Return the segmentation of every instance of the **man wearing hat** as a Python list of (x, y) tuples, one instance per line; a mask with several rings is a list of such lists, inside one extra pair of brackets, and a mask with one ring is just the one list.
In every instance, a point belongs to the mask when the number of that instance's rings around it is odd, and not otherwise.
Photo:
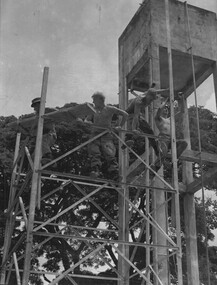
[[(44, 123), (43, 133), (42, 142), (42, 164), (45, 164), (52, 160), (52, 156), (51, 147), (54, 145), (57, 138), (55, 127), (54, 123), (48, 120), (47, 119)], [(33, 108), (35, 112), (36, 118), (30, 130), (30, 134), (31, 138), (30, 141), (30, 145), (34, 146), (35, 147), (36, 136), (37, 132), (38, 119), (40, 107), (41, 98), (37, 97), (32, 100), (31, 108), (32, 107)], [(52, 111), (56, 111), (56, 109), (52, 108), (46, 108), (44, 113), (48, 113)], [(32, 152), (34, 153), (34, 149)]]
[[(114, 180), (118, 178), (118, 164), (115, 156), (116, 154), (116, 149), (113, 140), (113, 135), (108, 133), (103, 136), (89, 144), (88, 147), (88, 152), (91, 162), (91, 177), (97, 178), (101, 175), (101, 171), (102, 163), (101, 157), (105, 158), (106, 164), (106, 174), (108, 178), (114, 179)], [(111, 128), (112, 124), (112, 119), (113, 115), (117, 115), (122, 117), (121, 121), (119, 125), (115, 127), (118, 131), (124, 125), (127, 119), (128, 115), (126, 112), (113, 106), (105, 105), (105, 97), (102, 92), (96, 92), (92, 95), (95, 112), (95, 114), (85, 120), (87, 124), (88, 123), (93, 123), (91, 137), (98, 135), (106, 129)]]

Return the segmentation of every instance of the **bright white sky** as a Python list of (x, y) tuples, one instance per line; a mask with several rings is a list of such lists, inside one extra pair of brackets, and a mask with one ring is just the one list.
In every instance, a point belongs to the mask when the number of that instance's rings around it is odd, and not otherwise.
[[(89, 101), (92, 93), (97, 90), (103, 90), (107, 96), (107, 103), (118, 103), (118, 42), (118, 38), (138, 8), (142, 0), (34, 0), (1, 0), (1, 19), (0, 34), (1, 38), (0, 83), (0, 115), (19, 115), (31, 112), (30, 101), (35, 97), (40, 96), (43, 66), (50, 66), (47, 102), (48, 106), (60, 106), (74, 101), (79, 103)], [(213, 11), (217, 11), (217, 0), (189, 0), (189, 4), (200, 6)], [(204, 89), (207, 94), (208, 103), (212, 106), (212, 84), (208, 84)]]

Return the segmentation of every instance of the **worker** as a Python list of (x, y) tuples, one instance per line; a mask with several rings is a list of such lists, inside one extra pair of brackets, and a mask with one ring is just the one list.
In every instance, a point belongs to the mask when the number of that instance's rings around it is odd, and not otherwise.
[[(157, 127), (159, 131), (159, 140), (161, 151), (161, 156), (157, 158), (153, 165), (151, 165), (151, 168), (156, 172), (159, 170), (164, 162), (169, 150), (171, 149), (171, 130), (170, 117), (168, 117), (169, 113), (169, 107), (167, 104), (168, 99), (166, 99), (161, 105), (158, 109), (158, 110), (155, 117), (155, 122)], [(176, 142), (177, 154), (177, 159), (180, 159), (179, 158), (183, 152), (187, 147), (188, 143), (184, 140), (179, 140)], [(153, 172), (151, 172), (151, 176), (154, 177)]]
[[(52, 155), (51, 148), (55, 143), (57, 138), (55, 127), (55, 124), (50, 120), (45, 120), (44, 124), (42, 142), (42, 165), (43, 165), (49, 162), (53, 159)], [(33, 98), (31, 106), (34, 110), (36, 116), (34, 122), (31, 127), (29, 132), (30, 134), (30, 142), (29, 140), (30, 148), (30, 153), (34, 153), (35, 144), (36, 140), (37, 129), (40, 106), (41, 98), (39, 97), (34, 99)], [(48, 113), (52, 111), (53, 111), (57, 110), (53, 108), (46, 108), (44, 113)]]
[[(90, 176), (94, 178), (99, 178), (102, 174), (102, 162), (101, 157), (105, 158), (106, 164), (106, 177), (114, 180), (118, 179), (119, 175), (119, 169), (118, 164), (116, 158), (116, 148), (114, 144), (112, 134), (108, 133), (95, 140), (88, 145), (88, 152), (91, 162), (91, 171)], [(128, 114), (124, 111), (113, 106), (105, 105), (105, 97), (102, 92), (95, 92), (92, 96), (94, 107), (95, 113), (91, 116), (86, 118), (85, 122), (93, 125), (91, 135), (92, 138), (102, 132), (106, 129), (111, 128), (112, 119), (113, 115), (118, 115), (122, 117), (121, 121), (119, 125), (115, 127), (116, 130), (120, 130), (127, 120)]]
[(132, 132), (133, 131), (137, 133), (137, 130), (139, 121), (139, 117), (141, 113), (144, 114), (145, 112), (145, 107), (149, 106), (152, 102), (158, 98), (158, 94), (164, 97), (168, 97), (168, 95), (166, 94), (169, 89), (158, 89), (158, 90), (155, 88), (156, 84), (154, 83), (152, 83), (151, 87), (142, 95), (141, 96), (139, 95), (131, 101), (126, 111), (129, 114), (133, 114), (132, 128)]
[[(151, 104), (152, 102), (158, 98), (158, 94), (165, 97), (165, 96), (168, 97), (168, 93), (167, 95), (169, 89), (158, 89), (158, 90), (154, 87), (157, 85), (153, 82), (151, 86), (143, 95), (139, 95), (134, 92), (133, 93), (136, 97), (130, 103), (126, 111), (129, 115), (133, 115), (132, 122), (132, 131), (137, 135), (141, 134), (141, 132), (146, 133), (151, 135), (155, 135), (152, 129), (144, 117), (145, 112), (145, 108)], [(157, 140), (153, 138), (149, 138), (150, 145), (151, 145), (154, 150), (156, 155), (159, 156), (159, 148)], [(126, 141), (127, 145), (128, 145), (132, 144), (132, 140), (133, 136), (127, 135), (126, 137)]]

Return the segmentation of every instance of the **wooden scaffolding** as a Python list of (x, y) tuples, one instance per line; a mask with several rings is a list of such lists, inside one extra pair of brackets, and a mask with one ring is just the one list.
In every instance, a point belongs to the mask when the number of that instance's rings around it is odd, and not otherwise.
[[(195, 215), (194, 193), (201, 188), (201, 179), (193, 181), (192, 168), (192, 162), (198, 161), (198, 154), (192, 151), (190, 145), (190, 136), (187, 103), (187, 98), (193, 91), (193, 81), (192, 72), (188, 71), (189, 67), (189, 46), (186, 50), (186, 40), (182, 47), (176, 39), (178, 27), (181, 35), (185, 35), (186, 11), (183, 3), (170, 1), (146, 0), (142, 5), (122, 35), (119, 40), (119, 100), (120, 108), (126, 109), (128, 102), (128, 90), (133, 86), (134, 90), (142, 91), (154, 81), (161, 88), (170, 87), (171, 131), (173, 178), (172, 183), (164, 180), (162, 168), (151, 181), (149, 174), (151, 170), (149, 165), (155, 158), (153, 152), (149, 149), (148, 135), (143, 135), (146, 142), (146, 152), (140, 156), (130, 147), (125, 144), (125, 136), (127, 132), (127, 126), (118, 134), (111, 130), (105, 130), (97, 136), (87, 141), (42, 167), (40, 161), (48, 75), (48, 68), (44, 69), (41, 97), (41, 103), (38, 124), (34, 162), (32, 162), (26, 146), (20, 149), (19, 145), (20, 135), (17, 136), (9, 202), (7, 216), (1, 276), (1, 284), (8, 284), (11, 272), (16, 271), (17, 284), (27, 285), (31, 274), (48, 275), (54, 276), (51, 285), (57, 284), (64, 279), (70, 284), (79, 285), (82, 278), (91, 278), (97, 280), (112, 282), (119, 285), (140, 284), (171, 284), (169, 260), (173, 255), (176, 262), (178, 285), (183, 284), (181, 239), (184, 235), (180, 226), (180, 215), (179, 196), (184, 194), (185, 220), (185, 237), (187, 247), (188, 279), (188, 284), (199, 284), (199, 280)], [(119, 141), (119, 161), (120, 173), (123, 178), (120, 183), (104, 179), (94, 179), (70, 173), (63, 173), (47, 170), (49, 166), (65, 158), (109, 132)], [(47, 272), (31, 269), (31, 259), (35, 251), (55, 237), (67, 240), (74, 240), (85, 243), (87, 253), (67, 270), (54, 272)], [(72, 185), (82, 196), (77, 201), (46, 221), (35, 221), (35, 209), (40, 206), (40, 201), (60, 192), (63, 188)], [(58, 218), (68, 212), (72, 211), (84, 201), (92, 203), (104, 217), (108, 224), (100, 228), (95, 228), (73, 224), (58, 224)], [(188, 143), (188, 149), (182, 154), (183, 166), (183, 182), (178, 184), (178, 175), (176, 153), (176, 143), (174, 113), (174, 99), (178, 93), (182, 91), (183, 123), (184, 138)], [(210, 74), (214, 74), (215, 89), (217, 94), (216, 60), (213, 49), (216, 57), (216, 46), (211, 48), (208, 41), (203, 45), (210, 46), (209, 56), (205, 58), (205, 52), (196, 50), (196, 85), (199, 86)], [(103, 261), (114, 274), (112, 277), (79, 275), (75, 273), (75, 268), (94, 256)], [(106, 211), (96, 202), (95, 197), (107, 189), (117, 196), (119, 208), (116, 219), (108, 215)], [(216, 27), (213, 13), (202, 14), (201, 10), (191, 6), (189, 10), (191, 23), (195, 29), (195, 17), (203, 18), (203, 22)], [(204, 183), (210, 181), (216, 174), (217, 155), (201, 154), (202, 159), (213, 165), (213, 169), (204, 175)], [(11, 238), (18, 215), (20, 220), (25, 224), (25, 229), (18, 242), (12, 246)], [(43, 180), (58, 180), (62, 184), (45, 195), (41, 197), (41, 185)], [(25, 179), (22, 186), (18, 187), (19, 181), (22, 174), (23, 154), (28, 158), (31, 171), (25, 174)], [(145, 249), (144, 259), (146, 266), (141, 269), (134, 261), (135, 253), (140, 249)], [(146, 110), (146, 118), (154, 128), (153, 117), (160, 102), (156, 102)], [(102, 252), (109, 245), (118, 260), (117, 266), (104, 257)], [(26, 187), (31, 187), (30, 205), (23, 205), (22, 195)], [(106, 232), (112, 232), (119, 238), (115, 239), (99, 238), (95, 231)], [(60, 228), (58, 232), (43, 231), (43, 227), (54, 225)], [(146, 197), (145, 212), (138, 207), (142, 195)], [(172, 221), (168, 221), (168, 202), (172, 205)], [(135, 240), (130, 239), (130, 231), (139, 228)], [(19, 247), (25, 241), (26, 245), (25, 253), (19, 253)], [(139, 222), (130, 224), (135, 213), (140, 218)], [(133, 154), (136, 159), (133, 163), (129, 165), (129, 154)], [(43, 239), (40, 243), (34, 244), (34, 238), (39, 236)], [(81, 233), (88, 230), (90, 234), (85, 236)], [(140, 239), (145, 232), (146, 237), (145, 241)], [(180, 63), (184, 69), (180, 72)]]

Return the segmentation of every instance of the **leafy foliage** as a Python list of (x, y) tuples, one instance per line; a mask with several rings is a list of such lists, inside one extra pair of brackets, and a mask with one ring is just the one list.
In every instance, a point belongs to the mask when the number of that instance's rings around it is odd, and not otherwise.
[[(113, 188), (104, 188), (88, 200), (83, 199), (82, 203), (78, 204), (71, 210), (60, 216), (49, 225), (44, 225), (40, 230), (43, 234), (54, 233), (55, 237), (46, 241), (47, 236), (34, 236), (34, 242), (35, 250), (31, 265), (33, 269), (55, 272), (61, 269), (67, 270), (92, 251), (101, 245), (100, 239), (118, 239), (118, 233), (116, 223), (118, 219), (118, 194)], [(44, 222), (76, 203), (96, 188), (90, 185), (80, 186), (70, 182), (65, 184), (61, 181), (42, 178), (42, 199), (40, 209), (36, 209), (35, 219), (39, 222)], [(6, 125), (17, 118), (13, 117), (0, 117), (0, 160), (1, 164), (0, 181), (2, 201), (1, 208), (5, 210), (10, 184), (10, 176), (13, 160), (13, 155), (16, 136), (16, 131)], [(80, 122), (73, 121), (68, 123), (64, 122), (57, 122), (56, 126), (58, 138), (52, 150), (54, 159), (87, 141), (90, 130)], [(197, 224), (198, 236), (198, 251), (200, 262), (201, 281), (206, 274), (204, 263), (205, 250), (204, 239), (204, 227), (207, 227), (209, 241), (214, 239), (212, 231), (217, 228), (216, 208), (217, 204), (215, 200), (207, 199), (206, 204), (207, 224), (204, 223), (202, 207), (200, 199), (196, 199)], [(214, 114), (200, 106), (199, 110), (202, 145), (203, 151), (216, 153), (217, 147), (217, 120)], [(58, 162), (55, 172), (67, 173), (88, 176), (90, 171), (90, 165), (87, 152), (86, 146), (71, 154)], [(82, 264), (75, 267), (72, 273), (79, 274), (98, 275), (97, 270), (101, 271), (108, 261), (117, 268), (117, 257), (111, 245), (106, 245), (99, 255), (86, 259)], [(133, 211), (129, 226), (138, 223), (130, 232), (130, 237), (133, 241), (140, 234), (141, 242), (145, 242), (146, 232), (140, 223), (141, 217)], [(195, 108), (190, 106), (189, 113), (192, 149), (198, 150), (198, 140), (196, 123)], [(145, 248), (134, 249), (130, 247), (130, 254), (134, 254), (134, 264), (141, 269), (145, 267)], [(212, 275), (213, 279), (217, 272), (216, 247), (209, 247)], [(17, 222), (12, 241), (12, 247), (15, 245), (25, 230), (23, 223)], [(139, 193), (138, 208), (146, 215), (146, 196), (143, 190)], [(43, 285), (43, 279), (47, 281), (51, 278), (46, 275), (42, 277), (31, 274), (31, 284)], [(29, 204), (31, 183), (27, 183), (22, 195), (25, 206)], [(99, 276), (107, 276), (116, 277), (116, 273), (107, 267)], [(167, 161), (165, 167), (165, 176), (171, 180), (171, 162)], [(145, 147), (144, 143), (138, 140), (134, 149), (140, 153)], [(170, 258), (171, 272), (175, 281), (176, 271), (174, 260)], [(94, 284), (116, 284), (115, 281), (99, 281), (94, 280)], [(130, 187), (130, 198), (132, 201), (138, 189)], [(88, 243), (78, 238), (89, 237), (98, 241)], [(17, 255), (23, 255), (25, 243), (21, 243)], [(194, 173), (196, 177), (200, 176), (198, 165), (194, 164)], [(213, 181), (207, 188), (216, 190), (217, 181)], [(72, 284), (66, 278), (60, 281), (61, 285)], [(131, 284), (141, 284), (140, 278), (134, 278)], [(183, 123), (178, 115), (176, 122), (179, 127)], [(26, 177), (22, 177), (18, 189), (22, 187)], [(182, 166), (180, 162), (179, 167), (179, 179), (181, 179)], [(79, 278), (79, 284), (85, 284), (86, 279)], [(183, 137), (178, 126), (177, 138)], [(12, 273), (10, 283), (14, 285), (14, 277)], [(22, 258), (18, 264), (22, 269), (23, 263)], [(208, 165), (203, 165), (204, 170), (210, 169)], [(99, 231), (106, 226), (109, 231)], [(66, 239), (61, 238), (59, 234), (64, 234)], [(182, 264), (186, 269), (185, 258)], [(182, 210), (182, 229), (184, 230)], [(185, 247), (185, 241), (183, 237), (183, 250)], [(26, 137), (25, 133), (22, 137), (23, 142)], [(101, 209), (106, 213), (107, 217), (103, 215)], [(1, 246), (4, 239), (1, 237)], [(5, 226), (3, 220), (1, 227)], [(58, 188), (58, 192), (52, 191)], [(132, 267), (129, 272), (133, 273)], [(71, 106), (76, 103), (66, 105)], [(81, 226), (86, 228), (81, 230)], [(95, 230), (88, 229), (93, 227)]]

